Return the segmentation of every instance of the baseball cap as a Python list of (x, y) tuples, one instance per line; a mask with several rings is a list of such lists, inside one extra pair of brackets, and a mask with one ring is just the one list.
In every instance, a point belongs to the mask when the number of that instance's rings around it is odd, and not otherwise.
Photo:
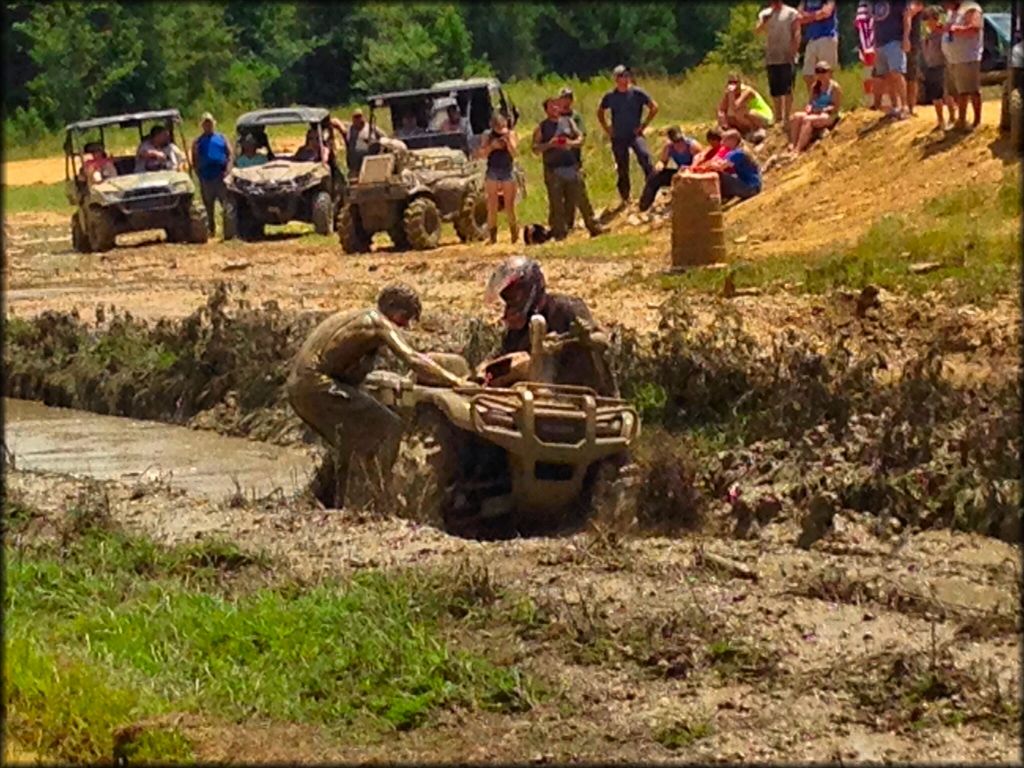
[(565, 97), (571, 98), (575, 95), (571, 87), (563, 87), (560, 92), (559, 96), (564, 98)]
[(683, 137), (682, 132), (679, 127), (674, 126), (667, 129), (666, 134), (668, 139), (672, 142), (676, 142), (680, 141)]
[(352, 112), (352, 117), (360, 117), (364, 116), (364, 111), (360, 108), (355, 108)]
[(816, 63), (814, 68), (816, 73), (821, 73), (828, 72), (832, 71), (832, 67), (827, 61), (821, 60)]
[(208, 121), (215, 124), (215, 120), (211, 112), (204, 112), (201, 117), (200, 124), (204, 123)]
[(631, 70), (626, 66), (622, 64), (618, 64), (613, 70), (613, 75), (617, 77), (631, 74)]

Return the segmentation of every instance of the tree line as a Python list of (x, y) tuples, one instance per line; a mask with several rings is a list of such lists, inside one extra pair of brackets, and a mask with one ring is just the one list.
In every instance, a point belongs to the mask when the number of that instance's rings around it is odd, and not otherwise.
[[(11, 2), (4, 4), (4, 111), (9, 139), (58, 128), (65, 123), (96, 114), (169, 106), (185, 109), (224, 109), (238, 105), (347, 104), (376, 91), (422, 87), (443, 78), (493, 74), (505, 80), (558, 76), (592, 77), (622, 61), (649, 75), (682, 73), (716, 52), (720, 60), (746, 68), (760, 64), (760, 45), (748, 27), (759, 4), (737, 0), (663, 3), (464, 2), (446, 3), (253, 2), (232, 0), (217, 2)], [(854, 2), (840, 3), (843, 16), (852, 16)]]

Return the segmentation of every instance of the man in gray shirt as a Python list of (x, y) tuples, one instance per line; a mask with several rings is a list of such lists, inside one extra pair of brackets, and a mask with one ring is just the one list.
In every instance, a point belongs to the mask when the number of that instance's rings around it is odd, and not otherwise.
[(798, 11), (780, 0), (772, 0), (769, 6), (760, 12), (755, 32), (766, 35), (766, 66), (770, 91), (774, 104), (774, 112), (783, 130), (787, 129), (792, 106), (792, 92), (795, 75), (795, 62), (798, 55), (801, 38), (801, 31)]
[[(597, 114), (599, 123), (611, 139), (613, 153), (617, 170), (617, 187), (624, 204), (630, 200), (629, 149), (633, 150), (646, 178), (654, 172), (653, 163), (644, 139), (644, 132), (658, 111), (658, 105), (644, 90), (632, 85), (631, 71), (623, 65), (617, 65), (613, 71), (616, 87), (603, 96)], [(612, 114), (612, 124), (609, 128), (606, 117), (608, 109)], [(644, 106), (648, 109), (646, 120), (642, 120)]]

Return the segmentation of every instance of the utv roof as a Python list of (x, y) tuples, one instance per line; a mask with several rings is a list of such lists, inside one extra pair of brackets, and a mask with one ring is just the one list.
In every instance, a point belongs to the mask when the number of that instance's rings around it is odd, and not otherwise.
[(255, 110), (243, 114), (236, 120), (236, 129), (264, 126), (300, 123), (304, 124), (320, 122), (330, 114), (327, 109), (314, 107), (298, 106), (294, 107)]
[(501, 84), (495, 79), (475, 78), (466, 80), (452, 80), (439, 82), (430, 88), (374, 94), (368, 97), (368, 101), (376, 105), (380, 102), (385, 102), (399, 99), (447, 95), (454, 92), (484, 88), (498, 88)]
[(147, 111), (94, 118), (70, 124), (65, 127), (65, 131), (84, 130), (111, 125), (117, 125), (121, 127), (130, 127), (145, 121), (170, 119), (176, 123), (181, 123), (181, 116), (179, 111), (175, 109)]

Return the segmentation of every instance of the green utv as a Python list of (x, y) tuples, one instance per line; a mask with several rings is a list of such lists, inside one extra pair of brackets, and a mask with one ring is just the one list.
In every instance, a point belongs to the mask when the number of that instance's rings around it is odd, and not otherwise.
[[(181, 127), (181, 114), (176, 110), (159, 110), (95, 118), (66, 125), (65, 152), (66, 187), (68, 200), (76, 209), (71, 221), (72, 244), (75, 250), (83, 253), (108, 251), (113, 248), (118, 234), (163, 228), (169, 242), (205, 243), (208, 238), (205, 216), (195, 200), (196, 187), (187, 164), (185, 150), (174, 144), (175, 129)], [(109, 135), (113, 129), (132, 129), (133, 141), (138, 146), (146, 139), (145, 125), (153, 131), (163, 128), (168, 132), (171, 149), (166, 163), (147, 163), (137, 159), (135, 149), (129, 149)], [(108, 143), (116, 143), (115, 150), (108, 154)]]
[[(347, 199), (340, 211), (336, 226), (342, 250), (348, 254), (369, 252), (374, 233), (387, 232), (397, 250), (429, 250), (438, 246), (443, 222), (451, 222), (461, 242), (481, 241), (487, 234), (487, 207), (484, 189), (485, 162), (474, 156), (493, 114), (502, 113), (513, 127), (519, 114), (496, 80), (481, 78), (440, 82), (428, 89), (370, 95), (369, 129), (375, 128), (378, 112), (388, 110), (393, 131), (390, 139), (381, 139), (371, 144), (369, 154), (363, 158), (358, 176), (350, 179)], [(462, 117), (462, 129), (455, 131), (444, 130), (446, 112), (457, 105)], [(521, 194), (525, 195), (525, 177), (517, 162), (515, 171)]]
[[(325, 139), (331, 117), (326, 109), (302, 106), (283, 108), (262, 109), (243, 114), (236, 122), (238, 140), (233, 167), (226, 177), (227, 197), (224, 220), (224, 239), (231, 239), (237, 236), (245, 241), (263, 238), (266, 224), (284, 224), (296, 220), (313, 224), (316, 234), (330, 234), (345, 194), (345, 179), (338, 169), (333, 149)], [(306, 143), (295, 152), (275, 151), (271, 143), (279, 143), (278, 135), (286, 126), (305, 128)], [(250, 140), (256, 152), (247, 155), (244, 150)]]

